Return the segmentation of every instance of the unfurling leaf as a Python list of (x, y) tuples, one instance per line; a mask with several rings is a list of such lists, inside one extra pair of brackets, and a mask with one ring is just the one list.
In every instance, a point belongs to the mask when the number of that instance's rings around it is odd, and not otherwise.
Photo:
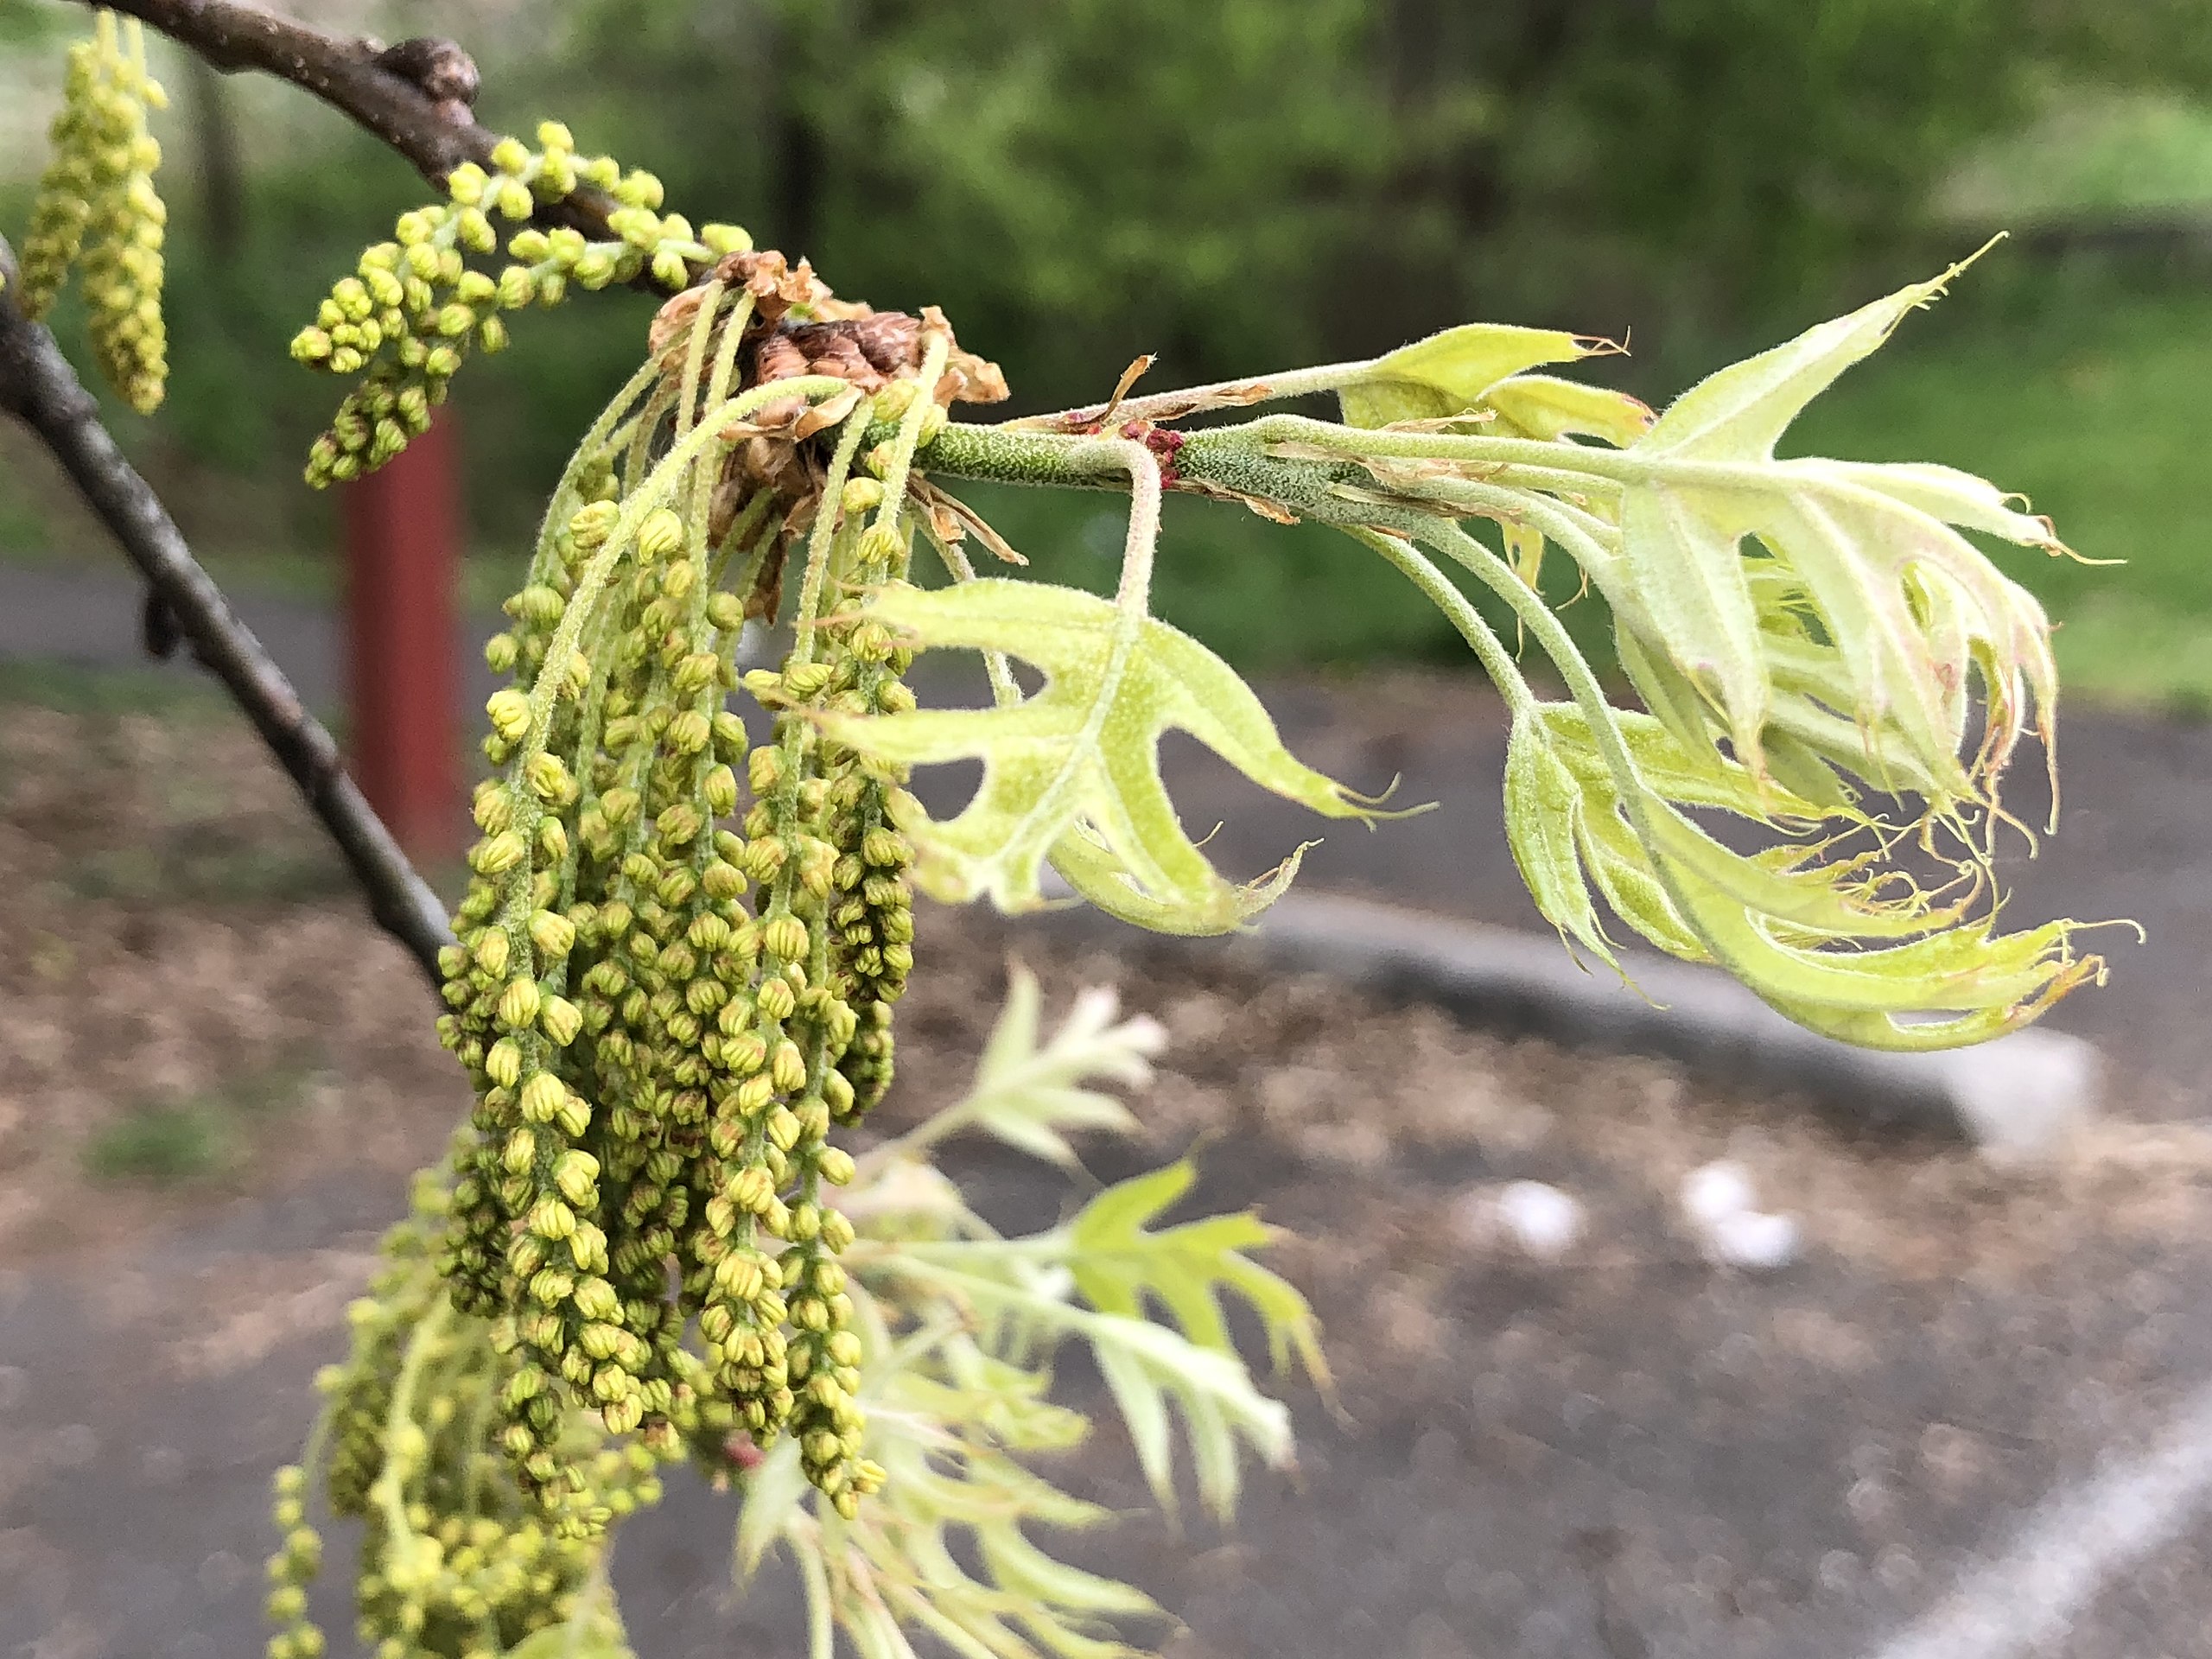
[(1103, 1313), (1135, 1319), (1145, 1317), (1147, 1296), (1164, 1305), (1190, 1340), (1211, 1351), (1234, 1352), (1218, 1300), (1222, 1290), (1233, 1290), (1248, 1301), (1264, 1323), (1278, 1366), (1294, 1351), (1311, 1375), (1325, 1380), (1327, 1370), (1316, 1338), (1314, 1321), (1305, 1300), (1287, 1281), (1253, 1262), (1243, 1252), (1266, 1247), (1277, 1235), (1250, 1211), (1218, 1215), (1154, 1231), (1147, 1226), (1187, 1193), (1197, 1172), (1187, 1160), (1116, 1185), (1091, 1201), (1067, 1226), (1067, 1260), (1083, 1298)]
[(1687, 750), (1652, 716), (1615, 710), (1611, 718), (1628, 761), (1630, 788), (1576, 705), (1540, 704), (1516, 719), (1509, 749), (1505, 814), (1512, 850), (1541, 911), (1562, 933), (1618, 967), (1589, 895), (1593, 885), (1617, 914), (1659, 947), (1690, 960), (1716, 960), (1778, 1010), (1808, 1028), (1872, 1047), (1924, 1050), (1971, 1044), (2025, 1024), (2072, 986), (2102, 974), (2101, 960), (2072, 953), (2069, 922), (2000, 935), (1989, 914), (1969, 914), (1964, 899), (1945, 904), (1870, 854), (1847, 857), (1830, 841), (1788, 840), (1758, 855), (1738, 854), (1699, 828), (1679, 808), (1718, 809), (1758, 823), (1850, 829), (1852, 820), (1781, 791), (1710, 749)]
[(1077, 591), (1007, 579), (982, 579), (935, 591), (894, 588), (876, 596), (868, 613), (920, 648), (955, 647), (1005, 653), (1039, 667), (1047, 682), (1037, 694), (993, 709), (916, 711), (878, 717), (824, 716), (822, 725), (835, 740), (884, 761), (906, 766), (980, 758), (984, 780), (965, 809), (951, 820), (905, 824), (918, 851), (918, 876), (927, 891), (950, 903), (985, 894), (1009, 912), (1041, 904), (1041, 870), (1047, 859), (1103, 907), (1168, 931), (1210, 934), (1232, 930), (1280, 891), (1280, 878), (1242, 888), (1219, 874), (1184, 829), (1160, 777), (1157, 744), (1168, 728), (1188, 731), (1261, 785), (1330, 817), (1372, 817), (1372, 807), (1288, 754), (1260, 701), (1217, 656), (1171, 626)]
[(1637, 442), (1654, 424), (1654, 412), (1639, 400), (1626, 394), (1545, 375), (1519, 374), (1489, 387), (1479, 398), (1479, 406), (1495, 412), (1495, 424), (1484, 429), (1542, 441), (1557, 441), (1573, 436), (1595, 436), (1622, 448)]
[(1503, 325), (1471, 324), (1446, 330), (1365, 364), (1360, 375), (1338, 388), (1345, 424), (1367, 428), (1457, 416), (1475, 407), (1485, 391), (1501, 381), (1544, 364), (1573, 361), (1605, 349), (1599, 343), (1563, 332)]
[(1136, 1118), (1119, 1100), (1084, 1084), (1095, 1079), (1140, 1085), (1152, 1075), (1146, 1057), (1157, 1052), (1166, 1035), (1157, 1023), (1144, 1016), (1116, 1025), (1116, 999), (1110, 990), (1095, 988), (1082, 995), (1060, 1029), (1042, 1046), (1038, 1040), (1039, 991), (1035, 976), (1018, 966), (1012, 974), (1007, 1002), (978, 1065), (969, 1099), (949, 1109), (963, 1122), (1025, 1152), (1070, 1169), (1077, 1165), (1067, 1133), (1094, 1132), (1133, 1133)]
[[(886, 1491), (849, 1521), (818, 1505), (806, 1511), (789, 1494), (805, 1488), (796, 1447), (787, 1441), (773, 1449), (749, 1478), (740, 1532), (741, 1574), (748, 1576), (767, 1548), (780, 1544), (798, 1560), (817, 1630), (817, 1656), (828, 1653), (821, 1637), (840, 1626), (862, 1654), (912, 1654), (900, 1624), (938, 1635), (953, 1651), (1009, 1659), (1042, 1659), (1048, 1654), (1099, 1659), (1137, 1659), (1138, 1651), (1106, 1634), (1106, 1619), (1159, 1618), (1160, 1609), (1141, 1590), (1058, 1561), (1027, 1536), (1025, 1526), (1086, 1529), (1112, 1519), (1109, 1511), (1064, 1492), (1015, 1462), (988, 1421), (1004, 1389), (1027, 1397), (1042, 1387), (1042, 1377), (1001, 1364), (990, 1377), (968, 1376), (950, 1387), (883, 1356), (870, 1397), (869, 1454), (886, 1470)], [(1081, 1431), (1081, 1417), (1058, 1410)]]
[[(1956, 271), (1906, 289), (1712, 377), (1678, 399), (1628, 452), (1617, 510), (1622, 560), (1615, 603), (1625, 626), (1713, 706), (1740, 759), (1763, 774), (1768, 728), (1804, 725), (1807, 709), (1783, 704), (1807, 698), (1861, 732), (1882, 731), (1883, 743), (1815, 744), (1886, 788), (1885, 767), (1939, 810), (1986, 798), (1982, 779), (2001, 768), (2025, 729), (2048, 735), (2056, 690), (2045, 616), (2033, 598), (1996, 569), (1953, 525), (2055, 552), (2061, 550), (2047, 523), (2015, 510), (1993, 485), (1945, 467), (1775, 459), (1776, 441), (1809, 400), (1881, 344), (1906, 313), (1936, 296)], [(1980, 677), (1988, 721), (1976, 766), (1961, 765), (1971, 681)], [(1815, 620), (1825, 643), (1808, 652), (1788, 647), (1802, 629), (1776, 623), (1793, 614)]]

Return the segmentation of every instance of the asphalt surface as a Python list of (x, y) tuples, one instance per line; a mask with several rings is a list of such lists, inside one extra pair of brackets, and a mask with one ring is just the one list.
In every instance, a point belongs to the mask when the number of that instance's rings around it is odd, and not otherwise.
[[(2078, 1171), (1986, 1191), (1927, 1147), (1862, 1145), (1789, 1121), (1802, 1166), (1859, 1194), (1853, 1226), (1777, 1275), (1719, 1272), (1683, 1249), (1634, 1167), (1733, 1149), (1769, 1107), (1721, 1100), (1679, 1109), (1657, 1082), (1641, 1105), (1604, 1096), (1549, 1153), (1402, 1151), (1361, 1167), (1268, 1147), (1215, 1161), (1212, 1202), (1268, 1201), (1271, 1217), (1331, 1238), (1369, 1235), (1393, 1205), (1433, 1217), (1499, 1177), (1535, 1175), (1617, 1203), (1628, 1256), (1560, 1274), (1491, 1253), (1434, 1272), (1388, 1265), (1328, 1317), (1367, 1337), (1357, 1358), (1393, 1376), (1335, 1414), (1301, 1395), (1301, 1480), (1259, 1484), (1233, 1536), (1135, 1519), (1089, 1559), (1136, 1575), (1185, 1622), (1167, 1650), (1183, 1659), (1391, 1653), (1421, 1658), (1853, 1656), (1903, 1641), (1984, 1562), (2002, 1561), (2037, 1507), (2145, 1443), (2212, 1372), (2211, 1269), (2196, 1141), (2134, 1177), (2125, 1145)], [(306, 1380), (339, 1341), (339, 1313), (402, 1195), (395, 1184), (338, 1173), (294, 1190), (244, 1194), (96, 1260), (53, 1259), (0, 1274), (0, 1656), (230, 1656), (257, 1645), (266, 1473), (294, 1453), (309, 1411)], [(2018, 917), (2138, 918), (2150, 942), (2113, 931), (2112, 986), (2067, 1003), (2056, 1020), (2106, 1048), (2120, 1123), (2197, 1136), (2212, 1040), (2201, 988), (2212, 946), (2212, 729), (2077, 714), (2065, 726), (2066, 813), (2037, 861), (2016, 866)], [(1301, 880), (1509, 926), (1535, 922), (1495, 827), (1505, 730), (1480, 690), (1421, 682), (1276, 684), (1265, 690), (1293, 751), (1336, 778), (1440, 809), (1371, 832), (1327, 824)], [(794, 1651), (796, 1602), (779, 1577), (739, 1603), (726, 1590), (727, 1510), (682, 1482), (623, 1544), (616, 1574), (641, 1655), (768, 1655)], [(2207, 1527), (2196, 1491), (2170, 1493), (2139, 1548), (2106, 1563), (2033, 1648), (1955, 1646), (1945, 1659), (2025, 1650), (2075, 1659), (2212, 1654)], [(137, 590), (126, 577), (0, 569), (0, 657), (115, 665), (137, 659)], [(1317, 830), (1179, 739), (1167, 753), (1174, 794), (1225, 870), (1255, 874)], [(312, 702), (328, 707), (341, 682), (329, 620), (311, 606), (264, 600), (239, 608)], [(195, 1359), (190, 1337), (217, 1287), (282, 1263), (267, 1330), (217, 1361)], [(1050, 1215), (1053, 1194), (1027, 1173), (984, 1163), (974, 1173), (1001, 1209)], [(1140, 1502), (1106, 1446), (1084, 1477), (1109, 1502)], [(1166, 1013), (1210, 991), (1158, 969)], [(1935, 1200), (1907, 1201), (1931, 1170), (1954, 1184)], [(2146, 1222), (2127, 1206), (2153, 1189), (2166, 1206)], [(2048, 1249), (2026, 1249), (2049, 1204)], [(2024, 777), (2015, 810), (2041, 821)], [(1362, 1325), (1382, 1293), (1392, 1317)]]

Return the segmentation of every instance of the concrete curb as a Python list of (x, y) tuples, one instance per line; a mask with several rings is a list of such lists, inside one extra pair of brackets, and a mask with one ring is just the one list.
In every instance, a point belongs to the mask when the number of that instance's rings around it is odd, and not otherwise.
[(2029, 1029), (1968, 1050), (1914, 1055), (1865, 1051), (1802, 1030), (1722, 973), (1659, 957), (1624, 953), (1622, 961), (1643, 996), (1604, 972), (1582, 970), (1558, 941), (1346, 896), (1293, 893), (1274, 904), (1252, 931), (1226, 939), (1188, 940), (1141, 934), (1086, 908), (1056, 912), (1039, 920), (1051, 931), (1147, 953), (1216, 952), (1274, 971), (1329, 974), (1389, 998), (1430, 1002), (1485, 1029), (1541, 1036), (1566, 1046), (1671, 1058), (1719, 1081), (1799, 1093), (1856, 1126), (1936, 1134), (1969, 1141), (1993, 1159), (2028, 1159), (2047, 1153), (2096, 1115), (2102, 1066), (2094, 1046), (2066, 1033)]

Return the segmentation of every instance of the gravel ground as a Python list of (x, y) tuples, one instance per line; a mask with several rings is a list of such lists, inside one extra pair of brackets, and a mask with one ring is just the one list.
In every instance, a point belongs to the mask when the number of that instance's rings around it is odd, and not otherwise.
[[(1276, 1262), (1316, 1302), (1340, 1389), (1332, 1403), (1294, 1383), (1303, 1447), (1297, 1478), (1259, 1480), (1232, 1534), (1153, 1517), (1117, 1433), (1103, 1431), (1065, 1473), (1132, 1516), (1084, 1556), (1145, 1582), (1181, 1622), (1154, 1634), (1176, 1656), (1851, 1655), (1927, 1605), (2021, 1509), (2136, 1436), (2212, 1368), (2212, 1132), (2139, 1094), (2045, 1167), (1993, 1172), (1953, 1147), (1853, 1139), (1790, 1102), (1732, 1096), (1668, 1066), (1469, 1033), (1429, 1009), (1378, 1007), (1322, 981), (1252, 979), (1192, 957), (1082, 951), (979, 915), (926, 917), (923, 974), (903, 1011), (902, 1080), (885, 1125), (961, 1086), (1016, 951), (1062, 1007), (1078, 985), (1110, 982), (1172, 1033), (1138, 1146), (1087, 1149), (1099, 1179), (1196, 1148), (1206, 1207), (1256, 1203), (1293, 1234)], [(339, 1348), (342, 1314), (411, 1166), (433, 1156), (466, 1103), (410, 964), (363, 920), (283, 782), (229, 721), (0, 709), (0, 1654), (198, 1656), (250, 1651), (256, 1635), (263, 1485), (305, 1427), (308, 1374)], [(724, 1590), (728, 1510), (688, 1485), (636, 1529), (619, 1560), (639, 1650), (654, 1657), (792, 1651), (794, 1605), (779, 1579), (734, 1605)], [(2074, 1658), (2202, 1652), (2203, 1534), (2177, 1541), (2101, 1600), (2059, 1651)], [(1726, 1160), (1800, 1236), (1770, 1270), (1721, 1265), (1678, 1201), (1687, 1175)], [(1081, 1195), (1058, 1175), (971, 1147), (957, 1162), (995, 1213), (1044, 1223)], [(1527, 1180), (1570, 1197), (1585, 1224), (1561, 1249), (1532, 1251), (1502, 1220)], [(178, 1116), (203, 1127), (200, 1154), (124, 1155)]]

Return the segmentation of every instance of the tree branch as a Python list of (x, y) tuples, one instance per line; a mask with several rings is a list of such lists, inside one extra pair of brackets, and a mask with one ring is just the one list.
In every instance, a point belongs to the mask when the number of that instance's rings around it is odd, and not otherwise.
[(200, 660), (220, 679), (324, 825), (366, 893), (373, 918), (410, 950), (435, 987), (442, 982), (436, 955), (452, 939), (442, 902), (413, 866), (343, 768), (337, 746), (194, 557), (183, 537), (149, 485), (136, 472), (99, 420), (97, 406), (46, 327), (24, 317), (13, 298), (19, 283), (12, 252), (0, 239), (0, 407), (20, 416), (43, 441), (139, 569)]
[[(476, 122), (472, 107), (479, 88), (479, 74), (471, 55), (450, 40), (416, 37), (386, 48), (372, 39), (341, 37), (232, 0), (86, 0), (86, 3), (137, 18), (223, 72), (257, 71), (289, 82), (320, 98), (385, 143), (441, 191), (449, 173), (467, 161), (486, 166), (500, 136)], [(620, 239), (607, 222), (614, 200), (594, 187), (582, 185), (559, 203), (541, 204), (537, 216), (547, 224), (569, 226), (594, 241)]]

